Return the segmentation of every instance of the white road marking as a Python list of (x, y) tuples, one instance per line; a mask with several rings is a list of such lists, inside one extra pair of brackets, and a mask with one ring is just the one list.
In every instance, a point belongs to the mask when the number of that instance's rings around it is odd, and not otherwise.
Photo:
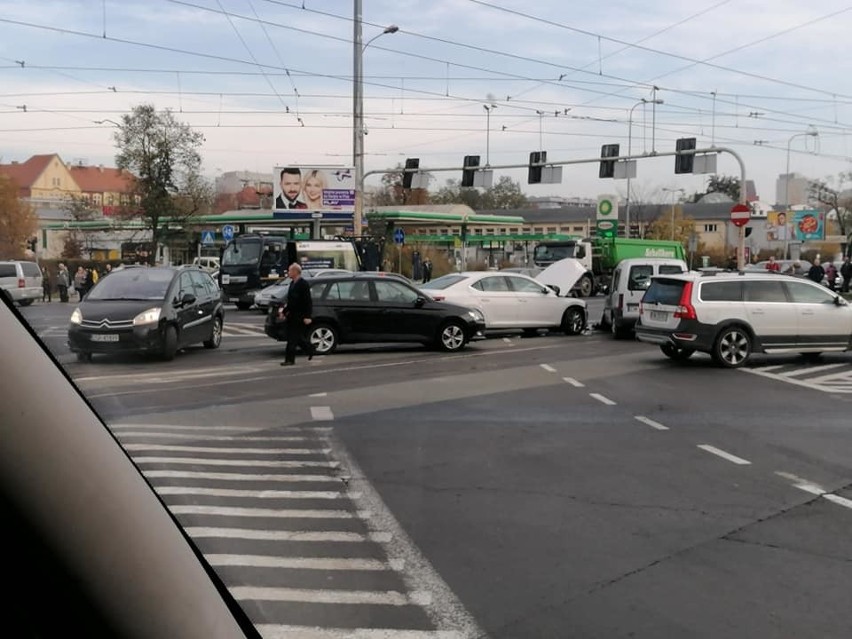
[(385, 605), (404, 606), (413, 604), (415, 593), (406, 594), (393, 591), (360, 591), (338, 590), (311, 590), (307, 589), (238, 586), (227, 589), (238, 600), (267, 601), (280, 601), (310, 603), (339, 604)]
[(606, 405), (616, 405), (616, 402), (598, 393), (590, 393), (589, 396), (595, 399)]
[(578, 388), (582, 388), (586, 386), (585, 385), (577, 380), (573, 378), (569, 377), (563, 377), (563, 380), (573, 386)]
[(834, 369), (840, 367), (844, 367), (848, 365), (844, 363), (834, 363), (836, 364), (831, 364), (807, 367), (781, 373), (779, 375), (785, 377), (804, 376), (815, 372)]
[(260, 530), (229, 528), (199, 527), (186, 527), (185, 529), (188, 535), (193, 538), (217, 538), (304, 542), (342, 542), (356, 543), (367, 542), (386, 543), (390, 538), (389, 533), (372, 533), (364, 534), (352, 532), (336, 531), (294, 531), (272, 530)]
[(852, 394), (852, 388), (847, 388), (842, 384), (838, 386), (828, 384), (822, 385), (818, 383), (814, 383), (814, 380), (802, 380), (792, 377), (765, 371), (765, 369), (755, 369), (742, 367), (737, 370), (755, 375), (761, 376), (772, 379), (814, 390), (827, 393), (835, 393)]
[(317, 392), (319, 393), (314, 393), (309, 395), (308, 397), (313, 398), (321, 397), (325, 397), (329, 394), (326, 392)]
[(504, 343), (511, 345), (515, 345), (515, 344), (510, 338), (506, 337), (504, 337), (503, 340)]
[(161, 486), (156, 488), (156, 492), (161, 495), (200, 495), (224, 497), (239, 497), (269, 499), (342, 499), (357, 496), (338, 491), (302, 491), (280, 490), (247, 490), (173, 486)]
[(248, 555), (204, 554), (207, 561), (214, 566), (242, 566), (271, 568), (346, 571), (389, 571), (393, 569), (389, 563), (376, 559), (327, 558), (283, 557), (264, 555)]
[(264, 639), (462, 639), (466, 636), (454, 631), (430, 630), (376, 629), (362, 628), (325, 628), (302, 626), (262, 624), (256, 624), (255, 627)]
[(710, 453), (716, 455), (733, 463), (740, 465), (748, 465), (752, 462), (736, 456), (713, 446), (705, 444), (700, 445), (697, 445), (697, 447)]
[[(255, 426), (224, 426), (202, 425), (179, 425), (157, 424), (121, 423), (107, 424), (112, 431), (139, 429), (161, 429), (165, 432), (178, 431), (220, 431), (249, 432), (262, 430)], [(154, 432), (152, 430), (147, 432)]]
[(258, 517), (292, 519), (368, 519), (371, 513), (367, 511), (325, 510), (311, 509), (280, 509), (189, 505), (171, 505), (167, 507), (174, 515), (218, 515), (234, 517)]
[(331, 461), (307, 460), (303, 461), (287, 460), (264, 460), (218, 459), (155, 457), (134, 457), (134, 461), (138, 464), (147, 463), (165, 463), (171, 465), (185, 464), (201, 466), (233, 466), (256, 467), (289, 468), (302, 468), (312, 467), (335, 468), (339, 466), (339, 462)]
[(332, 410), (329, 406), (312, 406), (310, 410), (312, 418), (316, 421), (330, 421), (334, 420), (334, 416)]
[(638, 421), (643, 423), (655, 429), (660, 430), (669, 430), (669, 428), (660, 423), (645, 416), (638, 415), (633, 417)]
[(552, 373), (558, 372), (556, 370), (556, 369), (551, 366), (547, 364), (541, 364), (540, 367), (546, 371)]
[(837, 495), (831, 494), (824, 494), (823, 497), (833, 503), (852, 509), (852, 500)]
[(772, 366), (757, 367), (753, 369), (754, 371), (767, 372), (779, 369), (784, 367), (784, 365), (770, 365)]
[(315, 441), (311, 438), (294, 436), (234, 436), (226, 435), (218, 436), (204, 435), (204, 436), (194, 433), (156, 433), (148, 431), (122, 431), (118, 433), (119, 439), (133, 438), (140, 437), (149, 439), (153, 438), (176, 439), (211, 441), (259, 442), (306, 442)]
[(204, 453), (237, 454), (274, 455), (284, 454), (289, 455), (309, 455), (328, 454), (331, 450), (327, 448), (283, 448), (275, 449), (253, 448), (228, 448), (184, 446), (160, 444), (139, 444), (127, 443), (124, 448), (129, 451), (158, 451)]
[(143, 471), (143, 475), (150, 479), (168, 478), (173, 479), (204, 479), (230, 481), (261, 482), (322, 482), (340, 484), (342, 478), (327, 475), (283, 474), (261, 475), (238, 473), (223, 473), (207, 472), (160, 470)]

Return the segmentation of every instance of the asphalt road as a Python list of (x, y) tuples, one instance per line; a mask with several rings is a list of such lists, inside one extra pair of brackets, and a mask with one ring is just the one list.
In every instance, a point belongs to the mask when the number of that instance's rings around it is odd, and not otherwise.
[[(406, 346), (353, 347), (282, 370), (282, 348), (260, 334), (261, 315), (229, 311), (221, 350), (189, 349), (168, 363), (142, 358), (98, 358), (91, 364), (74, 363), (62, 346), (62, 323), (71, 310), (52, 303), (22, 309), (253, 617), (270, 636), (365, 637), (676, 637), (847, 638), (852, 628), (852, 458), (852, 354), (825, 356), (817, 363), (781, 356), (756, 357), (746, 370), (721, 370), (702, 355), (680, 365), (666, 360), (655, 347), (594, 333), (581, 336), (493, 337), (452, 355)], [(593, 320), (599, 318), (601, 299), (591, 300)]]

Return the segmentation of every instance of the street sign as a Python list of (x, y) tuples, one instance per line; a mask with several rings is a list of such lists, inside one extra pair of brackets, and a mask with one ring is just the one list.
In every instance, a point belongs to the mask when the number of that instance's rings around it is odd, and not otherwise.
[(618, 204), (615, 195), (602, 195), (598, 197), (597, 205), (596, 224), (597, 237), (616, 237), (618, 228)]
[(215, 240), (215, 235), (214, 231), (208, 230), (204, 230), (201, 234), (201, 243), (204, 245), (210, 245), (214, 244)]
[(405, 238), (405, 231), (401, 228), (397, 228), (394, 232), (393, 238), (395, 243), (400, 245), (404, 244)]
[(732, 223), (736, 226), (741, 227), (747, 224), (751, 217), (751, 208), (746, 204), (735, 204), (731, 209), (730, 218)]
[(229, 241), (233, 239), (235, 233), (235, 229), (233, 225), (228, 224), (222, 226), (222, 236), (225, 241)]

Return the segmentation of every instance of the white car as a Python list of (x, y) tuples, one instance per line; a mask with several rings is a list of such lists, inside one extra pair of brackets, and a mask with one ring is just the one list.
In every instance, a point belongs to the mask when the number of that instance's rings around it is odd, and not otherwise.
[(527, 334), (533, 334), (539, 329), (558, 329), (570, 335), (582, 333), (587, 324), (586, 303), (581, 299), (559, 296), (554, 290), (530, 277), (521, 274), (496, 271), (480, 272), (464, 272), (445, 275), (420, 286), (422, 290), (437, 300), (443, 300), (478, 310), (485, 316), (486, 330), (505, 329), (521, 329)]

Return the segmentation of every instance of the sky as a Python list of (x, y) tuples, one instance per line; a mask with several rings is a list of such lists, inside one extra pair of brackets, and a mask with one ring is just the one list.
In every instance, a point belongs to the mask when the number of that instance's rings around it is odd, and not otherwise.
[[(763, 201), (774, 204), (776, 177), (787, 170), (822, 180), (852, 169), (852, 90), (844, 80), (852, 76), (852, 57), (846, 44), (852, 21), (852, 3), (836, 0), (700, 0), (688, 4), (661, 0), (615, 0), (594, 3), (575, 0), (362, 0), (366, 171), (390, 169), (414, 157), (433, 175), (433, 190), (461, 174), (437, 169), (461, 167), (464, 155), (477, 155), (494, 166), (527, 164), (531, 151), (546, 150), (549, 162), (595, 159), (603, 144), (619, 144), (621, 154), (642, 155), (631, 187), (633, 200), (661, 202), (704, 188), (707, 176), (674, 174), (674, 158), (652, 154), (674, 151), (677, 138), (696, 137), (698, 148), (721, 147), (737, 153)], [(352, 166), (352, 99), (354, 0), (0, 0), (0, 162), (22, 161), (34, 154), (57, 153), (66, 161), (114, 166), (113, 123), (142, 102), (167, 110), (206, 137), (201, 151), (207, 176), (242, 170), (272, 173), (274, 166)], [(525, 168), (494, 170), (519, 181), (526, 195), (593, 198), (602, 193), (626, 193), (625, 180), (598, 179), (598, 163), (565, 165), (561, 184), (527, 185)], [(740, 176), (740, 164), (727, 151), (718, 157), (718, 173)], [(400, 27), (396, 33), (382, 34), (389, 24)]]

